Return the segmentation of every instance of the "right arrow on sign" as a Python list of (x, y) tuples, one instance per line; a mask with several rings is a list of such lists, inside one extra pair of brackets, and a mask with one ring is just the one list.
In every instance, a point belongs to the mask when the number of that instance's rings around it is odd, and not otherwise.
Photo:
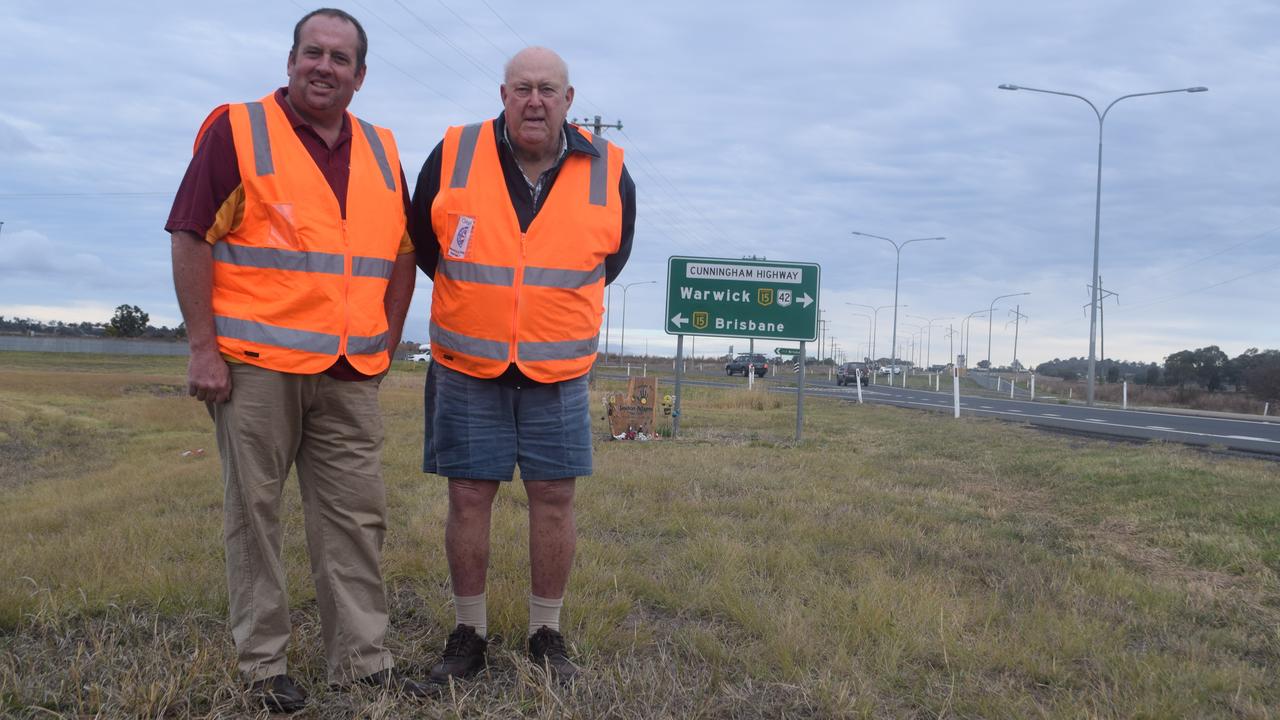
[(811, 298), (806, 292), (798, 301), (806, 308), (815, 301)]
[(678, 314), (671, 318), (671, 322), (678, 328), (680, 328), (685, 324), (689, 322), (689, 319), (683, 317), (682, 313), (676, 313)]

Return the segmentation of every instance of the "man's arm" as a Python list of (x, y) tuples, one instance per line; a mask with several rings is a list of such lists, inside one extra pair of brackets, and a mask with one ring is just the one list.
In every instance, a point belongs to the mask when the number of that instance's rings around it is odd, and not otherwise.
[(635, 185), (624, 164), (619, 185), (619, 190), (622, 203), (622, 224), (619, 248), (617, 252), (607, 257), (605, 261), (605, 285), (611, 284), (620, 274), (627, 262), (631, 253), (634, 234), (636, 211), (636, 190)]
[(437, 145), (424, 163), (417, 180), (409, 215), (410, 233), (415, 246), (417, 264), (429, 278), (433, 279), (439, 256), (439, 246), (431, 219), (431, 209), (435, 198), (439, 191), (443, 149), (443, 141)]
[(199, 400), (222, 404), (228, 400), (231, 392), (231, 382), (229, 370), (219, 351), (212, 309), (212, 285), (213, 269), (212, 246), (192, 232), (180, 230), (171, 234), (173, 274), (176, 293), (187, 330), (190, 352), (188, 371), (188, 392)]
[(415, 253), (407, 252), (397, 256), (384, 299), (384, 308), (388, 323), (388, 331), (387, 336), (388, 344), (387, 351), (390, 359), (394, 359), (394, 353), (400, 342), (407, 313), (411, 302), (416, 280)]

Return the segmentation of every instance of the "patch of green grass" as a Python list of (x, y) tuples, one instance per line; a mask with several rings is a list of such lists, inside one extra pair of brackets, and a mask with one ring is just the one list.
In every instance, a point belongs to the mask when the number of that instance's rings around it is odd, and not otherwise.
[[(519, 484), (502, 488), (495, 506), (489, 592), (490, 631), (498, 635), (487, 676), (440, 702), (415, 705), (373, 695), (327, 691), (296, 490), (285, 493), (285, 540), (295, 628), (289, 663), (314, 695), (311, 717), (612, 717), (616, 718), (935, 717), (1273, 717), (1280, 700), (1280, 604), (1277, 472), (1271, 462), (1215, 457), (1182, 446), (1117, 444), (1042, 434), (1018, 425), (809, 398), (803, 444), (794, 444), (795, 399), (763, 390), (686, 388), (680, 438), (641, 443), (607, 441), (599, 396), (625, 384), (600, 381), (594, 391), (597, 473), (577, 484), (579, 548), (562, 621), (589, 680), (568, 691), (547, 688), (521, 656), (528, 588), (526, 505)], [(0, 713), (211, 717), (252, 713), (239, 690), (227, 629), (220, 541), (221, 487), (210, 422), (202, 406), (170, 389), (183, 383), (184, 366), (104, 360), (80, 370), (61, 359), (0, 377), (0, 423), (23, 442), (30, 472), (0, 497)], [(443, 551), (444, 480), (420, 473), (422, 368), (397, 366), (381, 387), (387, 432), (384, 460), (390, 518), (384, 559), (392, 606), (391, 648), (410, 673), (421, 675), (435, 659), (453, 620)], [(60, 447), (50, 433), (27, 430), (43, 421), (77, 439)], [(101, 446), (89, 468), (80, 449)]]

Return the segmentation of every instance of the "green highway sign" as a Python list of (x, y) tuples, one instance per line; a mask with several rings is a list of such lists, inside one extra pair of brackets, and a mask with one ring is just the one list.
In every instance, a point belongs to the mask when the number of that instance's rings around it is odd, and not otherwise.
[(782, 356), (799, 356), (799, 348), (787, 348), (779, 347), (775, 349), (775, 354)]
[(820, 268), (817, 264), (733, 259), (673, 256), (669, 258), (668, 269), (665, 331), (669, 334), (684, 334), (808, 341), (816, 341), (818, 334), (818, 304)]

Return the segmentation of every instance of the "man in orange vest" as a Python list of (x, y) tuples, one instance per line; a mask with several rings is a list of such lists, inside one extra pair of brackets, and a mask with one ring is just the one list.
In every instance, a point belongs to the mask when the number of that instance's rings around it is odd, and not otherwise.
[(414, 250), (406, 232), (408, 197), (393, 135), (345, 112), (366, 74), (367, 36), (357, 20), (340, 10), (320, 9), (298, 21), (287, 63), (288, 85), (256, 102), (220, 106), (206, 119), (169, 219), (175, 286), (190, 340), (189, 393), (208, 404), (215, 423), (225, 486), (224, 529), (231, 626), (241, 669), (256, 700), (275, 713), (302, 709), (307, 694), (287, 673), (285, 649), (290, 635), (289, 608), (282, 562), (281, 494), (291, 466), (297, 466), (309, 552), (330, 683), (344, 687), (355, 682), (413, 696), (426, 696), (434, 689), (398, 674), (386, 646), (387, 602), (379, 564), (387, 519), (380, 457), (383, 435), (376, 391), (399, 340), (414, 286)]
[(456, 619), (441, 661), (430, 672), (434, 683), (472, 675), (485, 666), (487, 623), (485, 595), (492, 502), (501, 482), (511, 481), (517, 465), (528, 497), (531, 584), (528, 651), (532, 661), (563, 682), (579, 672), (568, 656), (560, 626), (560, 612), (576, 546), (573, 501), (576, 477), (592, 473), (587, 375), (596, 357), (605, 286), (619, 274), (630, 253), (635, 217), (635, 186), (624, 167), (622, 149), (565, 121), (574, 95), (564, 60), (548, 49), (532, 47), (519, 52), (508, 62), (500, 92), (505, 110), (497, 119), (450, 129), (429, 157), (418, 178), (411, 213), (418, 264), (434, 281), (430, 330), (433, 360), (427, 383), (424, 470), (449, 478), (446, 541)]

